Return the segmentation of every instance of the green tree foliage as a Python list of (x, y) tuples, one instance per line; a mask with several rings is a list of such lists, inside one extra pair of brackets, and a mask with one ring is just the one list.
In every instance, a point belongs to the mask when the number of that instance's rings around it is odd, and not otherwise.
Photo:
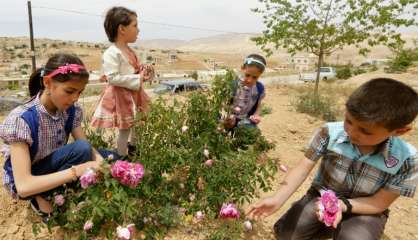
[[(369, 47), (381, 44), (392, 46), (402, 42), (400, 34), (395, 31), (402, 26), (412, 26), (417, 24), (416, 17), (418, 6), (417, 0), (345, 0), (259, 0), (264, 4), (263, 8), (252, 9), (254, 12), (262, 14), (266, 28), (262, 36), (255, 38), (256, 43), (262, 47), (268, 54), (272, 53), (271, 47), (276, 49), (280, 47), (286, 48), (288, 52), (294, 54), (299, 51), (307, 51), (318, 56), (318, 69), (323, 65), (324, 56), (329, 55), (335, 51), (349, 45), (355, 45), (361, 54), (365, 54), (369, 51)], [(317, 76), (314, 92), (315, 96), (318, 92), (319, 76), (319, 70)]]

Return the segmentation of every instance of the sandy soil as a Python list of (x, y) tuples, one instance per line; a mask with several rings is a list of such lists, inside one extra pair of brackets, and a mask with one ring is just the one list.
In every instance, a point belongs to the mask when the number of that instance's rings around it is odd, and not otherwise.
[[(277, 142), (277, 148), (269, 154), (273, 157), (278, 157), (282, 163), (290, 167), (294, 167), (303, 155), (303, 149), (315, 128), (321, 126), (323, 122), (307, 115), (295, 112), (290, 103), (293, 89), (285, 86), (268, 87), (268, 96), (264, 102), (273, 109), (271, 114), (265, 116), (259, 126), (267, 137)], [(0, 239), (61, 239), (61, 233), (49, 235), (45, 229), (36, 237), (32, 234), (32, 222), (40, 220), (32, 214), (27, 202), (21, 201), (13, 201), (3, 189), (0, 193)], [(399, 239), (418, 239), (418, 194), (413, 198), (400, 198), (390, 207), (391, 211), (389, 220), (386, 226), (384, 239), (398, 240)], [(313, 177), (313, 171), (303, 185), (279, 211), (264, 221), (256, 224), (254, 231), (242, 237), (245, 239), (274, 239), (272, 232), (272, 226), (277, 219), (289, 208), (290, 204), (301, 197), (308, 188)], [(200, 231), (202, 227), (196, 226), (181, 227), (170, 232), (166, 239), (204, 239)], [(414, 130), (404, 138), (413, 144), (418, 146), (418, 130)], [(283, 179), (284, 173), (278, 172), (274, 186)], [(267, 196), (273, 193), (262, 193), (261, 196)], [(349, 82), (355, 84), (362, 81)], [(1, 158), (0, 162), (3, 166), (3, 161)], [(0, 117), (1, 122), (4, 117)], [(363, 76), (365, 79), (369, 76)]]

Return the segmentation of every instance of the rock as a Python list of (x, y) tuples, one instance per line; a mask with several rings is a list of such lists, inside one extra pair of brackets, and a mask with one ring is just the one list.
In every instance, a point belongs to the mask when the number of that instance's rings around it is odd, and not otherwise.
[(297, 132), (297, 130), (293, 129), (289, 129), (288, 131), (293, 134), (296, 134)]
[(26, 97), (27, 96), (27, 92), (25, 91), (19, 91), (21, 92), (17, 92), (16, 95), (19, 97)]
[(0, 112), (2, 112), (9, 111), (15, 108), (23, 103), (23, 101), (14, 98), (6, 97), (0, 97)]

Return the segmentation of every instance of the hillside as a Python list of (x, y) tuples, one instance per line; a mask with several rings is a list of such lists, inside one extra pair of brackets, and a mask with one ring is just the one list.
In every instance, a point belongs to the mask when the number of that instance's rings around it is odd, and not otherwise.
[[(142, 62), (154, 63), (157, 72), (176, 72), (187, 73), (200, 70), (211, 70), (215, 68), (239, 68), (245, 56), (252, 53), (263, 53), (260, 48), (250, 39), (258, 35), (250, 34), (224, 34), (215, 36), (188, 41), (165, 39), (139, 41), (132, 46)], [(55, 52), (71, 52), (80, 56), (90, 70), (100, 71), (101, 65), (101, 56), (104, 50), (108, 47), (109, 43), (93, 43), (44, 39), (35, 39), (37, 66), (44, 64), (48, 57)], [(29, 74), (31, 63), (29, 41), (27, 37), (12, 38), (8, 37), (0, 37), (0, 76), (11, 77), (24, 77)], [(359, 64), (370, 59), (386, 59), (391, 57), (392, 53), (387, 47), (379, 46), (372, 49), (368, 56), (361, 56), (355, 48), (351, 46), (338, 51), (326, 57), (325, 62), (330, 63), (343, 64), (348, 63)], [(273, 68), (287, 66), (290, 56), (284, 49), (280, 49), (268, 58), (268, 67)], [(418, 40), (418, 31), (402, 34), (407, 43), (406, 46), (412, 46), (414, 41)]]

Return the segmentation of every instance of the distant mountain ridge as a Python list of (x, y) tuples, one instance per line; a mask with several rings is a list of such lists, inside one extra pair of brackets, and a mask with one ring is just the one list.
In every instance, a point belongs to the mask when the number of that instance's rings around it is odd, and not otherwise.
[(146, 40), (141, 40), (137, 42), (139, 47), (146, 48), (169, 49), (177, 49), (183, 51), (203, 52), (226, 53), (232, 53), (245, 51), (246, 52), (261, 52), (261, 49), (250, 39), (259, 35), (253, 34), (223, 34), (204, 38), (195, 39), (187, 41), (166, 39)]
[[(137, 43), (139, 47), (147, 49), (151, 48), (158, 49), (176, 49), (181, 51), (192, 52), (220, 53), (229, 54), (240, 54), (259, 53), (264, 54), (259, 46), (258, 46), (251, 39), (258, 36), (257, 34), (223, 34), (214, 36), (186, 41), (166, 39), (146, 40), (141, 40)], [(338, 58), (345, 59), (350, 59), (347, 61), (359, 61), (365, 58), (358, 54), (358, 50), (353, 46), (350, 46), (336, 52), (336, 53), (330, 58), (338, 62)], [(375, 46), (366, 58), (385, 58), (391, 54), (390, 50), (386, 47), (382, 46)], [(401, 33), (403, 38), (407, 42), (406, 47), (412, 47), (414, 44), (414, 40), (418, 42), (418, 31), (410, 31), (410, 32)], [(283, 61), (288, 56), (285, 49), (275, 50), (273, 56), (281, 56)]]

